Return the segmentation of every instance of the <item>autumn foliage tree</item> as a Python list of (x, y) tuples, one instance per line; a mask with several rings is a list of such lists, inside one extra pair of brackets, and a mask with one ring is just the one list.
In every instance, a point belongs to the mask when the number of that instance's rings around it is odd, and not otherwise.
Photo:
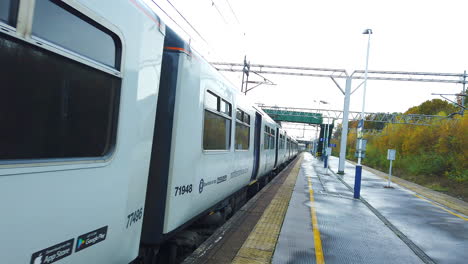
[[(368, 140), (366, 156), (362, 164), (385, 171), (389, 170), (386, 155), (388, 149), (397, 149), (397, 155), (394, 163), (395, 173), (399, 176), (441, 191), (446, 191), (461, 198), (468, 199), (468, 120), (468, 111), (465, 116), (455, 115), (451, 118), (435, 121), (431, 125), (424, 126), (393, 124), (385, 124), (381, 133), (373, 135), (369, 134), (363, 136)], [(455, 112), (459, 112), (459, 108), (439, 99), (431, 100), (407, 110), (404, 114), (448, 115)], [(356, 133), (348, 133), (347, 158), (353, 160), (356, 142)], [(339, 144), (339, 140), (335, 138), (335, 143)], [(336, 148), (336, 156), (340, 148)]]

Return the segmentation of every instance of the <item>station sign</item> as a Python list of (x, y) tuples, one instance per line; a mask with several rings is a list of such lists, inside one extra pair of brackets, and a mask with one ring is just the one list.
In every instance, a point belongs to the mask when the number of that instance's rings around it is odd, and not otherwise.
[[(361, 138), (356, 141), (356, 146), (355, 157), (358, 158), (365, 158), (366, 156), (366, 152), (367, 140)], [(361, 141), (361, 145), (360, 143)]]
[(387, 160), (395, 160), (396, 154), (396, 150), (394, 149), (388, 149), (387, 156)]
[[(366, 151), (367, 141), (366, 139), (358, 139), (356, 142), (356, 151), (360, 151), (364, 152)], [(362, 142), (361, 145), (358, 143)]]

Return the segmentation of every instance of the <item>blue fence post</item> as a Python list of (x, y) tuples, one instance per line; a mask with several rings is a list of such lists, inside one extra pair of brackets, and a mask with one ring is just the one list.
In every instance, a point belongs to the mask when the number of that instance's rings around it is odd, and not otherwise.
[(360, 196), (361, 182), (362, 166), (360, 165), (356, 165), (355, 176), (354, 193), (354, 198), (359, 199)]

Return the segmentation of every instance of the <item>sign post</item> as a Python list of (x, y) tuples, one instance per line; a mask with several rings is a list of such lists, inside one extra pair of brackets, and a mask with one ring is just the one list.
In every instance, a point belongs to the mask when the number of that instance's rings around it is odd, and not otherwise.
[(389, 170), (388, 185), (383, 187), (387, 188), (393, 188), (389, 185), (391, 184), (392, 168), (392, 161), (395, 160), (396, 154), (396, 150), (394, 149), (388, 149), (387, 156), (387, 160), (389, 160), (390, 161)]
[(328, 176), (328, 157), (331, 156), (332, 150), (332, 148), (331, 147), (327, 147), (326, 150), (326, 156), (327, 160), (326, 165), (326, 173)]

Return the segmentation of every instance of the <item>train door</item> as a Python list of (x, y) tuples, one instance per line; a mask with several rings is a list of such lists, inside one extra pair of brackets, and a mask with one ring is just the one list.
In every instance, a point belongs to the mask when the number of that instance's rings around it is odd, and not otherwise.
[(262, 129), (261, 125), (261, 121), (262, 119), (260, 114), (256, 112), (255, 117), (254, 138), (254, 159), (251, 180), (255, 179), (258, 173), (260, 157), (260, 140)]
[(279, 132), (279, 128), (276, 128), (276, 132), (275, 145), (275, 157), (274, 168), (276, 168), (278, 159), (278, 153), (279, 143), (278, 145), (280, 135)]

